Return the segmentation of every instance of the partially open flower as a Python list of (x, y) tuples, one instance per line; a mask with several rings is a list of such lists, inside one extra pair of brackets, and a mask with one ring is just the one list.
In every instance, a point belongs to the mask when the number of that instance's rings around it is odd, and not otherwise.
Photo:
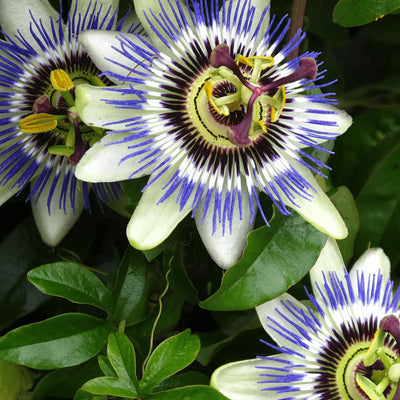
[[(260, 192), (266, 193), (282, 214), (289, 214), (291, 207), (321, 230), (336, 238), (343, 238), (348, 234), (344, 222), (313, 176), (323, 164), (306, 153), (304, 147), (320, 148), (319, 143), (338, 137), (349, 127), (352, 118), (333, 106), (334, 100), (320, 91), (324, 71), (318, 71), (317, 52), (308, 52), (290, 61), (284, 60), (305, 36), (299, 31), (288, 44), (282, 44), (289, 27), (289, 21), (269, 22), (269, 8), (261, 5), (261, 1), (224, 1), (220, 11), (216, 0), (211, 1), (210, 9), (206, 0), (194, 1), (192, 10), (178, 2), (137, 1), (134, 9), (145, 11), (139, 15), (150, 40), (138, 35), (123, 35), (112, 37), (112, 33), (85, 32), (80, 39), (98, 65), (110, 70), (105, 75), (121, 85), (107, 91), (86, 86), (78, 87), (78, 112), (87, 123), (97, 124), (101, 123), (116, 130), (95, 145), (83, 158), (77, 168), (77, 176), (92, 182), (134, 178), (150, 174), (150, 179), (128, 226), (128, 237), (132, 245), (140, 249), (149, 249), (163, 241), (183, 218), (191, 212), (203, 241), (215, 261), (224, 268), (231, 266), (241, 256), (248, 232), (252, 229), (257, 207), (267, 223), (258, 198)], [(105, 39), (114, 44), (106, 50), (105, 61), (102, 44)]]
[(393, 292), (393, 283), (390, 279), (390, 262), (381, 249), (370, 249), (357, 261), (349, 273), (345, 268), (336, 243), (330, 238), (310, 274), (314, 295), (308, 293), (310, 304), (300, 302), (287, 293), (256, 308), (260, 320), (264, 328), (278, 345), (262, 341), (281, 354), (226, 364), (213, 373), (211, 384), (232, 400), (287, 399), (380, 400), (400, 398), (399, 380), (400, 376), (400, 334), (399, 311), (400, 290)]
[(85, 125), (77, 114), (75, 106), (75, 90), (82, 82), (102, 87), (113, 83), (105, 77), (98, 78), (99, 71), (77, 40), (82, 30), (89, 29), (119, 29), (116, 23), (116, 7), (119, 2), (114, 0), (98, 1), (73, 1), (66, 23), (47, 1), (25, 0), (14, 2), (0, 0), (0, 23), (5, 39), (0, 42), (0, 205), (30, 184), (31, 188), (28, 198), (32, 202), (33, 214), (41, 236), (48, 245), (56, 246), (77, 220), (83, 208), (90, 209), (88, 188), (92, 188), (99, 201), (108, 202), (117, 198), (122, 193), (118, 183), (100, 183), (92, 185), (75, 178), (75, 167), (83, 155), (93, 144), (104, 136), (105, 129)]

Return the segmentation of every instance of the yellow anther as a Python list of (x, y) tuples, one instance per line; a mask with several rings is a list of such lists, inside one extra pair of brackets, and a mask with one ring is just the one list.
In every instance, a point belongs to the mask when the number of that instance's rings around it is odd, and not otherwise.
[(282, 85), (277, 92), (272, 98), (271, 107), (271, 122), (276, 122), (279, 118), (285, 106), (286, 102), (286, 100), (285, 87)]
[(74, 86), (74, 85), (68, 74), (63, 70), (62, 69), (52, 70), (50, 76), (51, 82), (53, 86), (56, 90), (63, 91), (70, 91)]
[(265, 133), (267, 133), (267, 128), (265, 124), (264, 125), (263, 121), (259, 120), (257, 120), (258, 123), (264, 132)]
[(57, 120), (55, 115), (44, 113), (37, 114), (32, 114), (24, 118), (20, 121), (19, 126), (20, 130), (25, 133), (33, 134), (50, 131), (56, 128), (57, 124)]
[(229, 107), (228, 107), (225, 105), (220, 108), (216, 105), (213, 99), (212, 92), (212, 84), (210, 81), (206, 81), (204, 84), (204, 88), (207, 98), (209, 102), (217, 113), (220, 114), (227, 116), (229, 115)]
[(260, 63), (260, 70), (264, 70), (269, 67), (271, 67), (274, 63), (274, 58), (269, 56), (253, 56), (247, 57), (240, 55), (236, 56), (236, 61), (238, 64), (241, 63), (250, 67), (253, 68), (256, 63)]
[(237, 64), (241, 63), (248, 66), (253, 67), (254, 65), (251, 60), (247, 57), (240, 55), (239, 54), (236, 58), (236, 60)]

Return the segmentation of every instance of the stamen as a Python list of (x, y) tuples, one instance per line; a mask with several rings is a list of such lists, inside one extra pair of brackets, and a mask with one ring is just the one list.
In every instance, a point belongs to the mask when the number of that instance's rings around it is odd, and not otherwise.
[(285, 87), (281, 86), (278, 91), (272, 98), (275, 101), (269, 105), (273, 106), (271, 108), (271, 122), (276, 122), (279, 118), (286, 104), (286, 96)]
[(22, 132), (30, 134), (34, 134), (51, 131), (56, 128), (57, 124), (57, 119), (55, 115), (44, 113), (38, 114), (32, 114), (22, 119), (19, 124), (19, 128)]
[(74, 85), (68, 74), (63, 70), (62, 69), (58, 69), (56, 70), (52, 70), (50, 75), (50, 79), (53, 86), (56, 90), (63, 91), (70, 91), (74, 86)]
[(267, 133), (267, 128), (265, 124), (264, 125), (263, 121), (259, 120), (257, 121), (260, 126), (264, 132), (265, 133)]
[(70, 91), (74, 88), (74, 85), (68, 74), (62, 69), (58, 69), (56, 70), (52, 70), (50, 75), (50, 79), (54, 88), (59, 91), (66, 101), (68, 106), (70, 107), (74, 106), (74, 99)]
[(242, 63), (253, 68), (250, 80), (250, 83), (257, 84), (261, 76), (261, 72), (270, 67), (274, 64), (274, 58), (269, 56), (256, 56), (246, 57), (239, 54), (236, 59), (238, 63)]
[(218, 114), (222, 114), (226, 116), (230, 115), (229, 107), (223, 104), (221, 108), (217, 106), (213, 99), (212, 92), (213, 88), (212, 87), (212, 83), (208, 81), (207, 80), (204, 84), (204, 89), (209, 102), (214, 109)]

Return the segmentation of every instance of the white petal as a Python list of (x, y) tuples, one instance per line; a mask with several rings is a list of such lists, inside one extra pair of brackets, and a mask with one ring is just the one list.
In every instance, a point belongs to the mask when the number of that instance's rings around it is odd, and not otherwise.
[[(307, 101), (300, 101), (304, 99), (294, 97), (288, 107), (294, 111), (284, 112), (282, 113), (292, 118), (290, 122), (290, 127), (298, 127), (298, 129), (294, 128), (295, 131), (307, 136), (310, 136), (303, 130), (307, 129), (325, 132), (324, 133), (324, 137), (320, 138), (316, 137), (309, 138), (317, 144), (325, 142), (329, 138), (333, 139), (347, 131), (347, 129), (352, 125), (352, 117), (344, 111), (332, 105)], [(307, 147), (307, 144), (299, 143), (297, 146), (301, 148)], [(318, 124), (326, 122), (330, 123), (326, 125)], [(315, 123), (308, 122), (311, 120), (315, 121)], [(310, 112), (311, 109), (315, 112)]]
[[(131, 74), (131, 70), (116, 64), (126, 65), (133, 68), (132, 61), (128, 59), (116, 49), (121, 49), (121, 40), (122, 36), (135, 43), (141, 44), (141, 43), (134, 34), (122, 33), (111, 31), (87, 30), (79, 35), (80, 44), (84, 47), (92, 60), (101, 71), (110, 71), (119, 74), (123, 76), (127, 76)], [(122, 84), (124, 82), (110, 76), (109, 78), (117, 84)]]
[[(127, 234), (129, 241), (133, 247), (144, 250), (153, 248), (161, 243), (168, 237), (178, 224), (191, 210), (192, 201), (188, 200), (182, 210), (176, 200), (176, 194), (174, 193), (161, 203), (157, 203), (165, 192), (161, 189), (165, 186), (173, 173), (164, 173), (159, 179), (152, 183), (145, 189), (128, 225), (127, 230)], [(154, 177), (151, 175), (150, 180)]]
[(35, 42), (30, 32), (31, 13), (37, 22), (41, 21), (46, 32), (51, 32), (50, 17), (52, 17), (57, 21), (59, 16), (58, 12), (56, 12), (47, 0), (20, 0), (16, 1), (4, 0), (0, 0), (0, 20), (1, 30), (11, 37), (19, 31), (20, 31), (26, 40), (35, 47)]
[[(283, 394), (270, 391), (261, 391), (266, 385), (257, 382), (265, 379), (265, 377), (260, 377), (260, 373), (264, 373), (263, 369), (256, 367), (277, 368), (282, 368), (287, 365), (267, 358), (265, 359), (253, 359), (230, 363), (222, 366), (215, 370), (211, 377), (210, 386), (215, 388), (231, 400), (258, 400), (262, 399), (269, 400), (281, 399)], [(278, 359), (287, 360), (289, 356), (282, 354), (277, 354)], [(279, 374), (279, 371), (274, 371), (274, 373)]]
[[(126, 133), (110, 133), (104, 137), (98, 142), (93, 145), (85, 154), (76, 166), (75, 174), (77, 178), (89, 182), (113, 182), (120, 181), (132, 178), (134, 172), (144, 165), (140, 161), (141, 157), (129, 157), (122, 161), (123, 158), (129, 156), (134, 150), (128, 148), (128, 146), (148, 140), (148, 138), (143, 138), (133, 141), (118, 143), (114, 143), (125, 139), (127, 135)], [(153, 167), (149, 166), (136, 174), (133, 177), (136, 178), (149, 174)]]
[[(255, 42), (253, 46), (255, 49), (259, 45), (263, 38), (268, 27), (270, 19), (270, 0), (250, 0), (250, 6), (254, 7), (253, 28), (258, 27), (260, 19), (263, 14), (265, 9), (268, 7), (265, 14), (258, 32)], [(242, 0), (236, 0), (232, 1), (234, 9), (238, 3), (243, 4)], [(231, 0), (225, 0), (226, 4)], [(253, 30), (250, 32), (253, 33)]]
[[(48, 197), (52, 181), (51, 179), (48, 180), (36, 204), (32, 203), (33, 216), (42, 239), (47, 245), (53, 247), (59, 244), (77, 221), (83, 209), (84, 203), (83, 193), (79, 189), (79, 181), (78, 183), (75, 198), (75, 214), (70, 205), (70, 204), (67, 200), (66, 207), (66, 212), (61, 208), (59, 206), (59, 200), (62, 187), (62, 181), (60, 178), (59, 180), (51, 201), (50, 214), (47, 205)], [(31, 185), (35, 184), (31, 181)]]
[(75, 94), (76, 97), (75, 104), (76, 109), (80, 117), (85, 124), (109, 129), (118, 130), (127, 128), (125, 120), (143, 115), (143, 111), (120, 108), (115, 107), (115, 105), (106, 103), (109, 101), (116, 100), (138, 99), (136, 95), (125, 95), (122, 97), (121, 93), (116, 91), (120, 88), (125, 88), (116, 86), (109, 90), (102, 87), (97, 87), (86, 84), (81, 84), (76, 87)]
[[(292, 296), (287, 293), (285, 293), (273, 299), (260, 305), (255, 308), (260, 321), (265, 330), (280, 347), (287, 347), (291, 349), (298, 349), (298, 344), (296, 345), (274, 330), (271, 326), (275, 326), (271, 320), (272, 320), (290, 330), (295, 330), (295, 328), (290, 325), (287, 320), (283, 318), (281, 314), (287, 315), (288, 311), (283, 307), (282, 302), (291, 302), (294, 306), (308, 314), (306, 307), (300, 302)], [(280, 309), (281, 313), (278, 312)]]
[(344, 222), (338, 211), (320, 186), (310, 170), (299, 162), (293, 159), (290, 159), (290, 163), (294, 168), (316, 191), (310, 190), (310, 194), (313, 196), (310, 200), (302, 197), (294, 193), (295, 195), (294, 201), (298, 206), (294, 205), (282, 192), (282, 198), (286, 205), (292, 208), (306, 220), (322, 232), (336, 239), (343, 239), (347, 237), (348, 231)]
[[(90, 13), (94, 10), (96, 15), (99, 14), (99, 22), (103, 21), (103, 20), (107, 15), (107, 19), (108, 20), (104, 21), (104, 26), (107, 26), (107, 23), (111, 18), (113, 14), (117, 9), (119, 4), (119, 0), (103, 0), (95, 2), (92, 0), (72, 0), (70, 10), (71, 14), (75, 12), (75, 6), (79, 16), (79, 12), (83, 17), (90, 6)], [(116, 25), (116, 17), (115, 19), (114, 25)]]
[[(154, 26), (158, 29), (161, 34), (165, 32), (163, 30), (153, 16), (153, 14), (158, 18), (161, 13), (163, 15), (162, 9), (160, 3), (164, 6), (164, 9), (171, 20), (176, 23), (175, 17), (170, 7), (167, 2), (160, 2), (157, 0), (134, 0), (134, 7), (137, 14), (147, 34), (149, 35), (151, 43), (160, 51), (168, 55), (171, 55), (171, 51), (169, 49), (153, 30), (148, 20), (149, 19)], [(187, 12), (186, 2), (182, 0), (178, 0), (181, 6), (184, 13), (186, 14)], [(174, 4), (174, 8), (176, 11), (175, 1), (171, 4)], [(188, 21), (190, 21), (190, 17), (187, 17)]]
[(124, 16), (123, 23), (122, 22), (121, 32), (126, 32), (133, 27), (138, 27), (138, 29), (134, 31), (136, 32), (140, 32), (143, 28), (141, 25), (140, 29), (138, 26), (142, 24), (141, 23), (138, 17), (134, 11), (130, 11), (128, 15)]
[(357, 288), (357, 274), (360, 278), (362, 272), (364, 275), (364, 279), (368, 280), (368, 275), (375, 275), (382, 274), (383, 280), (383, 287), (385, 287), (386, 283), (390, 278), (390, 261), (389, 259), (381, 248), (371, 248), (364, 252), (362, 256), (356, 261), (352, 268), (350, 272), (350, 276), (353, 286)]
[(317, 284), (321, 288), (324, 282), (324, 273), (327, 278), (330, 271), (335, 272), (340, 280), (344, 280), (345, 269), (345, 265), (341, 255), (340, 251), (336, 242), (333, 238), (328, 237), (328, 239), (318, 258), (316, 262), (310, 271), (310, 278), (313, 289), (314, 295), (317, 299), (320, 295), (317, 288)]
[[(251, 215), (248, 196), (242, 196), (243, 208), (242, 220), (240, 220), (240, 215), (239, 208), (235, 207), (233, 214), (232, 233), (229, 232), (229, 222), (226, 223), (224, 235), (222, 223), (217, 223), (216, 232), (212, 235), (213, 223), (213, 214), (215, 198), (213, 197), (209, 205), (208, 211), (202, 224), (203, 212), (205, 198), (202, 199), (194, 216), (198, 232), (208, 252), (213, 260), (223, 269), (227, 269), (237, 263), (242, 256), (245, 247), (247, 243), (247, 235), (253, 229), (254, 221), (250, 223), (251, 219)], [(254, 210), (257, 207), (254, 201)]]

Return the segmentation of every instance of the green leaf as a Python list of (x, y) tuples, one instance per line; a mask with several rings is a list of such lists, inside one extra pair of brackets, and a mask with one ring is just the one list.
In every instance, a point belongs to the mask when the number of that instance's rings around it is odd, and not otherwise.
[(348, 229), (348, 236), (342, 240), (337, 240), (337, 243), (341, 252), (345, 265), (350, 260), (353, 255), (354, 242), (359, 228), (359, 217), (357, 208), (353, 196), (347, 187), (342, 186), (338, 188), (334, 194), (330, 198), (333, 203), (340, 213)]
[[(78, 390), (75, 394), (73, 398), (73, 400), (97, 400), (97, 396), (82, 390)], [(101, 400), (103, 400), (102, 398)]]
[(109, 311), (111, 307), (111, 293), (105, 287), (99, 278), (82, 265), (64, 262), (58, 262), (41, 266), (31, 270), (28, 274), (28, 280), (34, 284), (41, 291), (49, 295), (62, 297), (79, 304), (89, 304), (100, 308)]
[(37, 369), (50, 369), (67, 367), (83, 363), (96, 355), (106, 343), (108, 334), (114, 329), (111, 323), (85, 314), (72, 314), (61, 315), (39, 322), (17, 328), (0, 338), (0, 358)]
[(174, 389), (162, 392), (152, 393), (151, 398), (153, 400), (226, 400), (228, 399), (216, 390), (208, 386), (197, 385), (195, 386), (188, 386)]
[(130, 341), (127, 336), (120, 332), (116, 332), (111, 334), (110, 335), (108, 341), (107, 354), (111, 364), (118, 377), (132, 382), (135, 387), (139, 386), (136, 376), (136, 359), (133, 345)]
[(400, 4), (398, 0), (371, 0), (367, 1), (353, 0), (340, 0), (337, 4), (333, 12), (333, 18), (334, 22), (346, 27), (362, 25), (379, 19), (395, 10), (400, 8)]
[(320, 252), (326, 241), (327, 236), (317, 230), (296, 213), (286, 217), (277, 213), (271, 222), (270, 227), (265, 226), (250, 233), (248, 237), (248, 243), (242, 259), (225, 273), (219, 290), (206, 300), (200, 303), (201, 307), (211, 310), (220, 311), (228, 311), (252, 308), (276, 297), (303, 278), (316, 261)]
[(208, 376), (204, 374), (197, 371), (189, 371), (183, 373), (171, 376), (162, 381), (153, 388), (154, 392), (156, 392), (185, 386), (194, 385), (208, 385), (210, 380)]
[(145, 306), (146, 286), (146, 265), (143, 254), (129, 246), (128, 246), (118, 270), (115, 287), (112, 292), (113, 300), (113, 308), (112, 315), (115, 320), (120, 321), (131, 315), (131, 319), (140, 319), (142, 315)]
[(98, 358), (98, 364), (103, 374), (106, 376), (116, 377), (117, 376), (109, 360), (106, 356), (102, 355), (99, 355)]
[(100, 372), (99, 368), (95, 359), (92, 359), (85, 363), (78, 366), (58, 369), (48, 374), (42, 378), (36, 386), (32, 398), (29, 400), (38, 400), (58, 397), (67, 398), (73, 398), (77, 390), (87, 381), (98, 376)]
[(162, 342), (154, 351), (148, 361), (141, 383), (144, 392), (150, 392), (153, 387), (164, 379), (176, 373), (192, 363), (195, 359), (200, 349), (200, 339), (195, 335), (191, 335), (189, 328), (183, 332), (177, 335), (171, 337)]
[[(360, 218), (360, 229), (356, 240), (355, 247), (357, 255), (362, 254), (368, 247), (370, 243), (372, 247), (380, 246), (387, 250), (383, 241), (386, 236), (386, 232), (393, 232), (393, 224), (400, 227), (400, 222), (398, 208), (400, 204), (400, 145), (397, 145), (381, 162), (377, 167), (364, 186), (356, 200)], [(398, 254), (398, 240), (394, 248), (390, 247), (393, 253)]]
[(138, 397), (135, 388), (129, 380), (125, 380), (121, 378), (109, 377), (100, 377), (91, 380), (87, 382), (83, 385), (81, 389), (93, 394), (114, 396), (130, 398), (134, 399)]

